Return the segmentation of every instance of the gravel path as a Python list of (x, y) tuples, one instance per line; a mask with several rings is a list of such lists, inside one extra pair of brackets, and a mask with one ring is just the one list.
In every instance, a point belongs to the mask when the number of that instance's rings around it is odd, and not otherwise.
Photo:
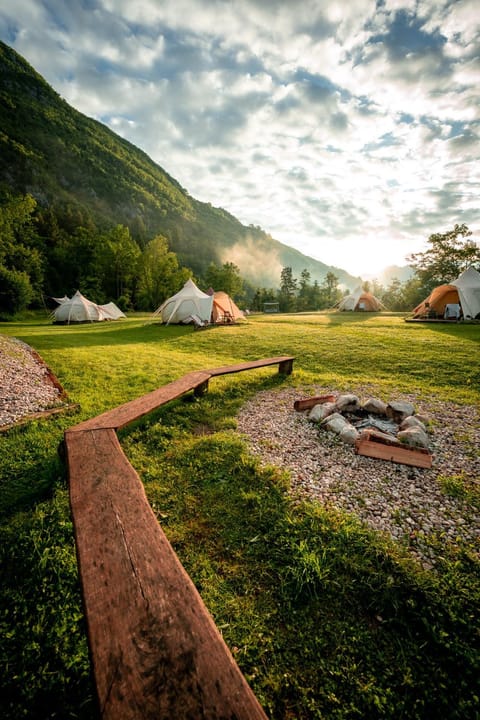
[[(466, 499), (452, 497), (442, 491), (440, 476), (462, 476), (464, 483), (478, 487), (480, 480), (480, 417), (478, 408), (431, 399), (420, 404), (414, 395), (398, 395), (383, 400), (406, 400), (413, 403), (418, 414), (427, 415), (432, 421), (431, 444), (434, 460), (432, 469), (421, 469), (356, 455), (354, 449), (307, 419), (307, 412), (299, 413), (293, 409), (294, 400), (332, 392), (331, 388), (317, 387), (306, 390), (295, 388), (261, 392), (243, 407), (238, 418), (238, 430), (246, 436), (251, 449), (264, 463), (277, 465), (290, 471), (293, 491), (355, 514), (374, 528), (388, 533), (396, 540), (407, 545), (412, 553), (428, 568), (436, 563), (436, 555), (428, 540), (434, 534), (441, 543), (467, 543), (480, 558), (480, 514)], [(371, 389), (358, 387), (351, 390), (363, 400), (371, 396)]]
[(0, 335), (0, 428), (16, 423), (31, 415), (44, 411), (53, 407), (62, 406), (65, 402), (64, 394), (53, 378), (48, 368), (41, 359), (28, 345), (17, 339)]

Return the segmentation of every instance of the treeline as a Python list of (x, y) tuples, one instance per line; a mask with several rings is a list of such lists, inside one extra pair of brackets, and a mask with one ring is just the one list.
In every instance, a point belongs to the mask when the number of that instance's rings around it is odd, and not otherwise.
[[(143, 235), (135, 237), (129, 228), (121, 224), (105, 229), (98, 228), (89, 214), (77, 206), (58, 209), (40, 207), (34, 198), (28, 195), (12, 195), (5, 191), (0, 196), (0, 316), (6, 320), (24, 309), (42, 307), (49, 298), (73, 294), (77, 289), (96, 303), (103, 303), (113, 300), (123, 311), (132, 309), (152, 311), (165, 299), (179, 290), (187, 279), (195, 275), (191, 269), (180, 265), (177, 255), (169, 249), (169, 241), (160, 234), (149, 239)], [(245, 301), (254, 294), (254, 289), (241, 279), (238, 269), (232, 262), (219, 266), (212, 262), (207, 266), (202, 276), (194, 279), (204, 288), (212, 287), (224, 290), (239, 300)]]
[[(445, 232), (432, 234), (427, 241), (427, 250), (420, 253), (412, 254), (407, 258), (413, 270), (413, 277), (403, 282), (395, 278), (386, 287), (377, 280), (363, 282), (362, 288), (371, 293), (383, 303), (386, 308), (392, 311), (410, 311), (429, 295), (436, 286), (450, 282), (459, 276), (469, 266), (480, 267), (480, 247), (471, 239), (472, 233), (465, 224), (456, 224), (453, 229)], [(279, 290), (260, 289), (256, 291), (252, 301), (252, 309), (262, 311), (267, 304), (276, 303), (280, 312), (316, 311), (331, 308), (345, 295), (350, 292), (340, 289), (338, 276), (329, 271), (322, 283), (311, 282), (310, 273), (306, 269), (302, 271), (299, 278), (293, 277), (292, 267), (284, 267), (281, 273)]]
[[(240, 306), (256, 311), (263, 311), (266, 303), (276, 303), (280, 312), (317, 311), (333, 307), (344, 294), (334, 273), (329, 271), (322, 282), (312, 282), (310, 272), (305, 268), (296, 279), (290, 266), (282, 269), (278, 288), (255, 288), (242, 277), (237, 266), (229, 262), (219, 265), (211, 262), (195, 274), (191, 267), (181, 266), (177, 254), (170, 249), (169, 240), (161, 234), (148, 238), (143, 228), (138, 231), (121, 224), (99, 229), (88, 212), (79, 206), (42, 207), (31, 195), (13, 195), (6, 189), (0, 191), (0, 317), (6, 320), (24, 309), (42, 307), (48, 298), (72, 294), (78, 290), (95, 302), (102, 304), (113, 300), (123, 311), (134, 310), (153, 311), (168, 297), (177, 292), (191, 276), (204, 291), (210, 287), (228, 292)], [(427, 251), (409, 257), (416, 274), (404, 283), (394, 279), (387, 288), (375, 281), (363, 284), (391, 310), (409, 311), (430, 293), (435, 285), (453, 280), (468, 265), (480, 265), (480, 249), (469, 238), (472, 234), (465, 225), (455, 225), (454, 230), (429, 236)]]
[(302, 270), (299, 278), (295, 278), (291, 267), (284, 267), (281, 272), (279, 289), (256, 289), (252, 302), (251, 308), (256, 311), (263, 311), (266, 305), (273, 303), (277, 305), (280, 312), (295, 312), (316, 311), (332, 307), (342, 296), (339, 286), (339, 278), (329, 271), (321, 284), (316, 279), (312, 284), (310, 272), (306, 269)]
[[(342, 289), (339, 284), (339, 278), (332, 272), (328, 272), (322, 283), (311, 282), (310, 274), (306, 269), (302, 271), (300, 278), (294, 278), (291, 267), (284, 267), (281, 273), (279, 290), (267, 289), (257, 289), (252, 302), (252, 310), (261, 311), (270, 304), (274, 303), (280, 312), (295, 312), (318, 311), (332, 308), (351, 291)], [(376, 280), (366, 281), (361, 285), (363, 289), (374, 294), (390, 311), (408, 311), (417, 305), (425, 296), (421, 281), (416, 277), (402, 283), (396, 278), (386, 287)]]

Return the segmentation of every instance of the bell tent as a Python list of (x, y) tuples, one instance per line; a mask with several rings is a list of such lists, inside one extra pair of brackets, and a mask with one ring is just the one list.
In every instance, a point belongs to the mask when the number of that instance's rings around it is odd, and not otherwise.
[(360, 286), (336, 304), (336, 308), (341, 311), (360, 311), (373, 312), (385, 309), (385, 306), (371, 293), (363, 290), (361, 286)]
[(234, 323), (238, 320), (245, 319), (245, 315), (238, 307), (231, 297), (226, 292), (220, 291), (215, 291), (213, 295), (212, 318), (212, 322), (218, 324), (227, 324)]
[(153, 314), (153, 317), (161, 317), (163, 323), (168, 324), (175, 324), (192, 322), (196, 324), (207, 324), (210, 322), (213, 302), (213, 297), (201, 291), (190, 278), (180, 291), (163, 302)]
[(59, 305), (53, 313), (54, 322), (62, 324), (97, 322), (116, 319), (106, 306), (100, 306), (84, 297), (78, 290), (71, 298), (67, 299), (62, 298)]
[(473, 267), (469, 267), (450, 283), (437, 286), (423, 302), (413, 309), (413, 319), (459, 319), (462, 315), (464, 319), (480, 319), (480, 274)]
[(126, 316), (115, 303), (111, 302), (99, 306), (102, 310), (110, 315), (112, 319), (117, 319), (126, 318)]

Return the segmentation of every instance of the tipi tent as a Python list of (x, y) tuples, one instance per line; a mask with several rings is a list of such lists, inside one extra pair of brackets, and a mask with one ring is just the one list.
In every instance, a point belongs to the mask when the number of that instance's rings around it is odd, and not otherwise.
[(96, 322), (115, 319), (105, 308), (90, 301), (78, 291), (69, 299), (63, 300), (55, 310), (53, 314), (54, 322), (67, 324), (74, 323)]
[(201, 291), (190, 278), (180, 291), (163, 302), (153, 314), (153, 316), (160, 316), (163, 322), (167, 324), (174, 323), (179, 323), (193, 321), (201, 324), (210, 322), (213, 302), (213, 297)]
[(470, 266), (451, 283), (438, 286), (432, 291), (428, 297), (413, 310), (413, 318), (448, 318), (450, 311), (452, 319), (458, 319), (460, 308), (464, 319), (480, 319), (480, 273)]
[(371, 312), (380, 311), (386, 307), (371, 293), (363, 290), (361, 286), (359, 286), (350, 294), (344, 297), (335, 307), (341, 311), (364, 311)]
[(104, 312), (108, 313), (111, 319), (117, 319), (126, 318), (126, 316), (115, 303), (111, 302), (99, 306)]
[(215, 291), (213, 295), (212, 322), (218, 324), (232, 323), (245, 318), (244, 314), (238, 307), (231, 297), (226, 292), (220, 291)]

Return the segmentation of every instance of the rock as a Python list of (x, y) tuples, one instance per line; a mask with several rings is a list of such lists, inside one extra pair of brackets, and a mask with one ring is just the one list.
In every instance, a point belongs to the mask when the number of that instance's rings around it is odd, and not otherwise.
[(358, 409), (360, 404), (359, 399), (356, 395), (350, 394), (343, 394), (338, 397), (335, 403), (336, 410), (339, 412), (347, 412), (352, 411)]
[(335, 408), (335, 402), (328, 402), (326, 403), (318, 404), (314, 406), (311, 410), (308, 415), (308, 419), (313, 422), (321, 422), (325, 418), (333, 413)]
[(401, 431), (397, 434), (397, 439), (404, 444), (410, 447), (424, 448), (428, 448), (429, 441), (426, 432), (422, 428), (413, 426)]
[(323, 428), (324, 427), (328, 430), (335, 433), (340, 434), (344, 427), (351, 424), (339, 413), (333, 413), (323, 420), (321, 424)]
[(400, 424), (405, 418), (414, 415), (415, 410), (413, 404), (405, 401), (393, 401), (388, 404), (386, 411), (387, 416), (391, 418), (396, 422)]
[(344, 442), (348, 444), (352, 444), (353, 445), (360, 435), (354, 426), (349, 423), (343, 427), (339, 434), (339, 438)]
[(379, 399), (375, 398), (371, 398), (366, 400), (363, 405), (363, 409), (369, 413), (377, 415), (386, 415), (387, 408), (387, 404)]
[(410, 427), (418, 427), (425, 431), (427, 430), (423, 422), (416, 416), (408, 416), (400, 423), (399, 430), (404, 430)]

